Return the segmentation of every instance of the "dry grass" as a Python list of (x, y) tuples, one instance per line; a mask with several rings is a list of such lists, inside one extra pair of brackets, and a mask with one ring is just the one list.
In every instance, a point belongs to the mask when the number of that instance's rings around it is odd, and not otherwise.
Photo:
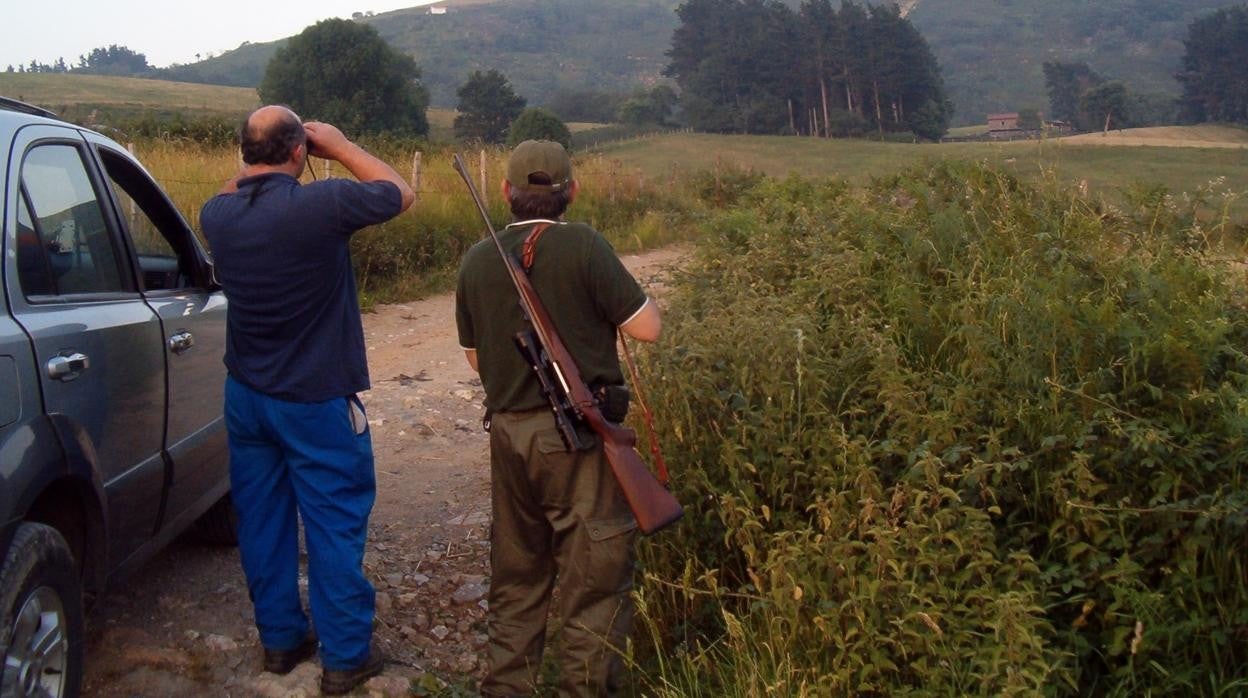
[(1094, 133), (1063, 137), (1058, 140), (1064, 143), (1084, 145), (1140, 146), (1208, 148), (1248, 148), (1248, 129), (1224, 125), (1199, 125), (1195, 126), (1169, 126), (1114, 130), (1107, 133)]

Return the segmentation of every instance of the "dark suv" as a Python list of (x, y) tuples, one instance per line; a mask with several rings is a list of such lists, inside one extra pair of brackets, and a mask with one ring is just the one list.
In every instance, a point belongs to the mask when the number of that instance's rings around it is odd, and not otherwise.
[(228, 544), (233, 536), (228, 496), (228, 460), (222, 406), (226, 301), (214, 279), (210, 259), (182, 216), (135, 158), (112, 139), (59, 120), (37, 108), (0, 97), (0, 231), (2, 235), (0, 322), (0, 661), (0, 696), (76, 695), (82, 678), (84, 597), (90, 598), (197, 521), (206, 534)]

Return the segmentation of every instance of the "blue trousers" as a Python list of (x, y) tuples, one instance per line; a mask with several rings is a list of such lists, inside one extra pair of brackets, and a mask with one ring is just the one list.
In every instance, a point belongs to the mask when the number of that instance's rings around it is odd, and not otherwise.
[(309, 602), (321, 645), (322, 668), (329, 670), (351, 670), (366, 662), (372, 633), (375, 593), (362, 570), (368, 518), (375, 499), (376, 488), (371, 438), (367, 428), (357, 436), (349, 413), (354, 396), (317, 403), (286, 402), (266, 395), (228, 377), (225, 392), (225, 411), (228, 433), (232, 498), (239, 517), (239, 548), (262, 644), (268, 649), (289, 650), (301, 644), (310, 627), (301, 602), (298, 583), (299, 569), (298, 519), (302, 517), (308, 561)]

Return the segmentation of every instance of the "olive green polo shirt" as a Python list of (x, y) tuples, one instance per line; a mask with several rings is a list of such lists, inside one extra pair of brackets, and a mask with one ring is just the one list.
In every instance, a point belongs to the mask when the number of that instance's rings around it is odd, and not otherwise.
[[(624, 383), (616, 349), (616, 328), (636, 315), (648, 300), (643, 290), (620, 261), (608, 241), (586, 224), (544, 221), (520, 221), (498, 233), (504, 250), (518, 257), (524, 241), (536, 222), (554, 223), (538, 239), (529, 278), (587, 385)], [(461, 262), (456, 297), (456, 320), (461, 348), (476, 350), (480, 375), (486, 394), (486, 406), (493, 411), (519, 411), (547, 405), (534, 374), (514, 344), (513, 336), (527, 328), (516, 290), (492, 240), (488, 238), (471, 247)]]

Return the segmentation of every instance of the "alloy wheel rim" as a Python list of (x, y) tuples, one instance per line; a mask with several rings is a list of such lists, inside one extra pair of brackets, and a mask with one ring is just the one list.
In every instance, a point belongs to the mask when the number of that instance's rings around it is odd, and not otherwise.
[(15, 617), (10, 635), (10, 644), (5, 655), (0, 692), (3, 696), (60, 697), (64, 694), (68, 655), (67, 623), (64, 607), (58, 594), (49, 587), (39, 587), (27, 597)]

